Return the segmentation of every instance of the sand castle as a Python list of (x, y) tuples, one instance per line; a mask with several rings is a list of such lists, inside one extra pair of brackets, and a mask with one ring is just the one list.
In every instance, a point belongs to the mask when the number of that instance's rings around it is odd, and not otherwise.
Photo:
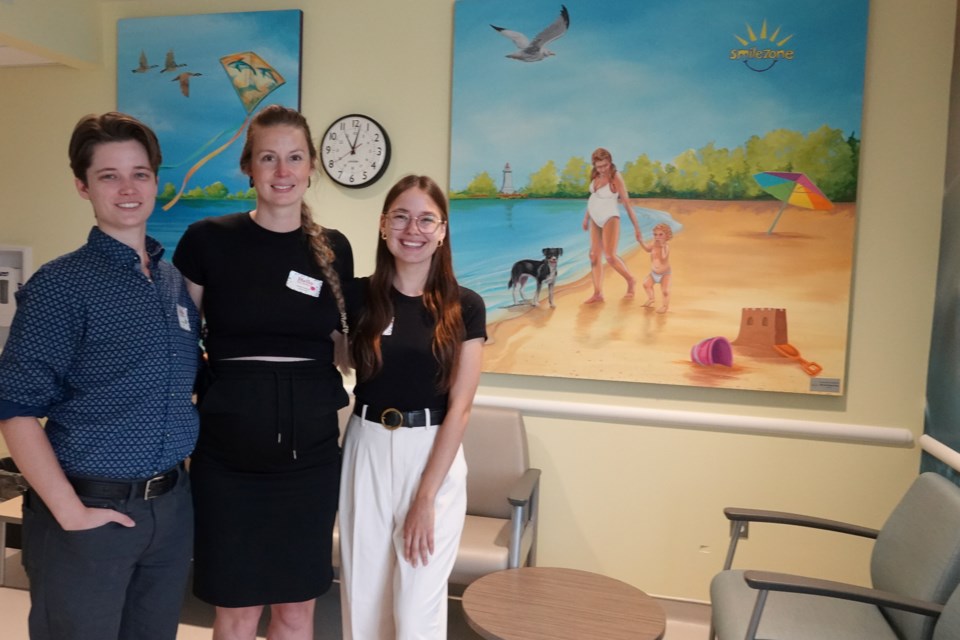
[(780, 308), (743, 308), (741, 318), (739, 334), (732, 344), (740, 347), (765, 351), (770, 350), (772, 355), (776, 353), (773, 349), (774, 344), (788, 344), (788, 338), (786, 309)]

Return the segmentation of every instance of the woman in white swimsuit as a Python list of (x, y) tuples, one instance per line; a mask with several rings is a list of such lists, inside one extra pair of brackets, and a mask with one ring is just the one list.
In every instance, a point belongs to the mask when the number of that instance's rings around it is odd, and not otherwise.
[(590, 193), (587, 210), (583, 222), (583, 229), (590, 232), (591, 245), (590, 252), (591, 271), (594, 293), (583, 304), (593, 304), (604, 300), (602, 291), (603, 279), (603, 257), (627, 282), (626, 299), (634, 296), (636, 281), (621, 258), (617, 255), (620, 227), (618, 200), (623, 203), (634, 227), (634, 233), (637, 243), (641, 242), (641, 234), (637, 218), (632, 208), (622, 177), (617, 171), (609, 151), (603, 148), (597, 148), (593, 153), (591, 158), (593, 166), (591, 174)]

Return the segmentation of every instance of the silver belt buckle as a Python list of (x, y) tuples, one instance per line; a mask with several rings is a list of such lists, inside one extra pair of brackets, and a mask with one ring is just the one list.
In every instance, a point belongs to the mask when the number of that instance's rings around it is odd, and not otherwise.
[(155, 482), (160, 482), (165, 479), (165, 475), (159, 475), (154, 477), (147, 480), (144, 491), (143, 499), (147, 500), (153, 499), (158, 496), (151, 495), (151, 490)]

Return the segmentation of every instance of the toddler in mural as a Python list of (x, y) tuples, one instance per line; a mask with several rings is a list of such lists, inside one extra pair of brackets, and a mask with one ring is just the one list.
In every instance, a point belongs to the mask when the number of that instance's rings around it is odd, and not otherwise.
[(660, 284), (662, 297), (662, 304), (656, 311), (660, 313), (665, 313), (669, 309), (671, 269), (669, 258), (669, 242), (672, 238), (673, 233), (671, 227), (665, 223), (659, 223), (653, 229), (653, 240), (648, 244), (640, 237), (640, 246), (651, 255), (651, 271), (642, 283), (647, 296), (647, 301), (641, 306), (650, 308), (655, 304), (654, 284)]

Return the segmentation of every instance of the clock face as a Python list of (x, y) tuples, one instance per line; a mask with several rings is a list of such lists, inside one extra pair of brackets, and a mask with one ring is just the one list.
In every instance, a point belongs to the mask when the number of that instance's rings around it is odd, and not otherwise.
[(390, 142), (385, 130), (372, 118), (357, 114), (352, 114), (340, 118), (330, 125), (321, 140), (320, 159), (325, 172), (337, 183), (346, 187), (357, 188), (372, 184), (382, 176), (390, 160)]

